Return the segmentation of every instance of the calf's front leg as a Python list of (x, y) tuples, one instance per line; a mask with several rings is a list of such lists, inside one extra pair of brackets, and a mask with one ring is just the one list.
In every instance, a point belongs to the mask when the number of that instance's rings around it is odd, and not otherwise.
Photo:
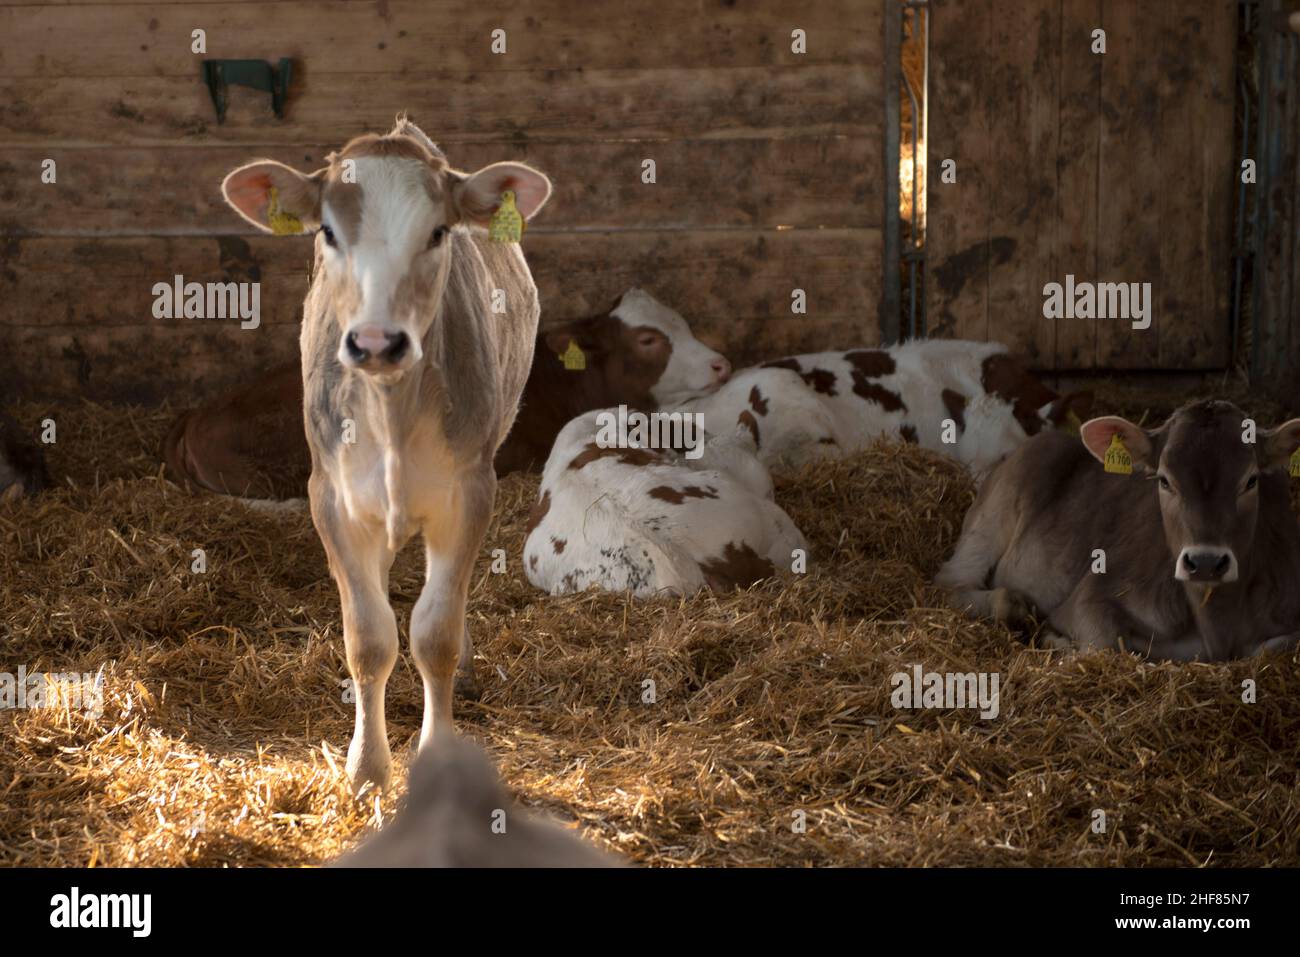
[(385, 714), (385, 687), (398, 655), (397, 622), (388, 598), (388, 573), (395, 555), (388, 548), (385, 529), (380, 525), (366, 526), (350, 522), (333, 508), (331, 503), (313, 489), (312, 514), (339, 589), (346, 656), (355, 698), (355, 726), (345, 766), (355, 793), (360, 793), (368, 784), (385, 789), (391, 781), (391, 755), (387, 737)]
[(437, 733), (453, 730), (452, 703), (454, 682), (459, 661), (461, 678), (472, 683), (472, 653), (466, 621), (466, 606), (471, 574), (491, 517), (496, 487), (496, 478), (490, 467), (463, 477), (454, 488), (440, 515), (425, 524), (426, 582), (411, 616), (410, 637), (412, 654), (424, 684), (424, 712), (419, 745), (422, 750)]

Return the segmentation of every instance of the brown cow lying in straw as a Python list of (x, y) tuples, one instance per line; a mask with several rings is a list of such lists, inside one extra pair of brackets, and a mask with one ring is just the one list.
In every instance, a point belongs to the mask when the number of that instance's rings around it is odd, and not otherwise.
[(1032, 605), (1049, 617), (1049, 644), (1131, 650), (1157, 659), (1218, 661), (1294, 647), (1300, 639), (1300, 527), (1290, 506), (1286, 469), (1300, 444), (1300, 418), (1258, 433), (1243, 412), (1228, 402), (1205, 399), (1182, 407), (1160, 428), (1147, 431), (1117, 416), (1092, 419), (1081, 428), (1081, 441), (1061, 433), (1040, 434), (1011, 455), (991, 474), (966, 518), (953, 556), (938, 573), (936, 583), (950, 592), (954, 606), (1010, 622), (1025, 620)]

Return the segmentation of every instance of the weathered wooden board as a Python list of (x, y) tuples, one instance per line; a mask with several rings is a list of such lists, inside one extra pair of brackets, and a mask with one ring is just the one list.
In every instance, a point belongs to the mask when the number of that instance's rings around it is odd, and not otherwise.
[(521, 146), (535, 140), (585, 142), (595, 139), (774, 137), (794, 135), (881, 135), (881, 66), (867, 62), (860, 64), (792, 64), (787, 66), (733, 67), (725, 63), (666, 69), (540, 70), (529, 72), (485, 72), (470, 79), (428, 63), (420, 72), (383, 73), (296, 72), (283, 119), (275, 118), (268, 94), (233, 86), (225, 122), (219, 125), (197, 62), (188, 76), (66, 77), (0, 78), (0, 143), (56, 147), (109, 144), (183, 148), (216, 144), (289, 145), (311, 142), (339, 145), (358, 133), (387, 131), (397, 110), (405, 110), (436, 139), (505, 141)]
[[(0, 241), (0, 301), (7, 304), (5, 333), (10, 345), (0, 356), (0, 378), (22, 394), (49, 396), (76, 394), (151, 402), (179, 389), (192, 396), (243, 379), (252, 370), (292, 355), (310, 254), (307, 239), (241, 238), (136, 238), (109, 239), (31, 238)], [(542, 296), (544, 320), (556, 321), (606, 310), (626, 288), (639, 284), (686, 315), (700, 335), (742, 363), (789, 352), (872, 343), (879, 337), (875, 314), (863, 305), (877, 301), (879, 274), (861, 264), (880, 261), (880, 230), (820, 230), (530, 234), (524, 245)], [(154, 319), (152, 286), (178, 273), (195, 282), (257, 279), (262, 283), (260, 328), (242, 331), (236, 320)], [(791, 315), (791, 290), (806, 290), (808, 315)]]
[(1057, 148), (1060, 125), (1059, 55), (1060, 7), (1037, 0), (1008, 0), (997, 5), (992, 21), (992, 49), (1002, 51), (1008, 60), (992, 71), (987, 109), (993, 120), (991, 171), (986, 197), (989, 203), (989, 235), (998, 237), (1013, 252), (1009, 257), (991, 256), (988, 271), (989, 336), (1003, 341), (1036, 366), (1051, 365), (1054, 357), (1053, 321), (1043, 317), (1042, 286), (1055, 278), (1055, 203), (1057, 187)]
[[(1163, 35), (1164, 5), (1108, 1), (1104, 6), (1102, 27), (1106, 30), (1106, 54), (1102, 54), (1099, 193), (1099, 258), (1097, 275), (1085, 278), (1097, 283), (1151, 284), (1152, 311), (1170, 285), (1191, 277), (1161, 274), (1161, 248), (1170, 238), (1162, 233), (1160, 194), (1171, 187), (1170, 175), (1192, 157), (1174, 154), (1167, 148), (1162, 135), (1162, 113), (1167, 101), (1161, 95), (1161, 68), (1153, 48), (1170, 41)], [(1148, 369), (1158, 367), (1158, 341), (1164, 317), (1153, 315), (1149, 329), (1136, 328), (1128, 317), (1062, 320), (1077, 322), (1097, 322), (1097, 366), (1109, 369)], [(1166, 231), (1197, 229), (1194, 221), (1164, 224)], [(1189, 97), (1193, 91), (1186, 82), (1170, 94)], [(1188, 320), (1205, 322), (1204, 314)]]
[(14, 351), (0, 357), (0, 380), (11, 394), (29, 398), (65, 399), (70, 397), (152, 404), (171, 398), (182, 405), (196, 403), (222, 388), (247, 380), (258, 372), (297, 356), (299, 327), (288, 324), (263, 326), (254, 332), (242, 331), (234, 324), (193, 326), (160, 323), (96, 327), (82, 324), (38, 329), (27, 327), (5, 330)]
[[(530, 162), (553, 177), (556, 193), (535, 224), (539, 228), (613, 229), (879, 225), (882, 181), (862, 160), (876, 150), (867, 138), (808, 138), (522, 144), (444, 142), (443, 147), (456, 165), (470, 170), (505, 158)], [(218, 147), (180, 151), (167, 148), (98, 148), (90, 149), (0, 148), (0, 235), (255, 235), (256, 229), (229, 210), (220, 193), (220, 182), (229, 171), (253, 159), (267, 157), (309, 171), (322, 166), (331, 146), (303, 147)], [(47, 157), (57, 162), (57, 183), (41, 183), (41, 163)], [(642, 161), (655, 161), (656, 183), (642, 182)]]
[(1159, 327), (1159, 366), (1171, 369), (1221, 367), (1230, 363), (1230, 298), (1231, 247), (1220, 230), (1231, 226), (1236, 183), (1233, 126), (1235, 92), (1231, 72), (1201, 69), (1204, 63), (1232, 63), (1236, 45), (1237, 5), (1231, 0), (1212, 0), (1189, 8), (1177, 3), (1164, 7), (1163, 33), (1170, 41), (1159, 53), (1162, 153), (1179, 158), (1179, 165), (1158, 192), (1162, 230), (1159, 269), (1163, 281), (1155, 302)]
[[(1004, 171), (993, 168), (993, 117), (990, 110), (992, 14), (987, 4), (933, 0), (931, 19), (931, 103), (928, 140), (927, 273), (926, 287), (928, 332), (931, 336), (982, 340), (989, 338), (988, 277), (991, 261), (1008, 261), (1015, 248), (1010, 237), (990, 237), (988, 190)], [(944, 163), (954, 162), (955, 182), (943, 182)]]
[[(1059, 145), (1057, 157), (1056, 234), (1055, 282), (1064, 282), (1067, 275), (1084, 277), (1097, 275), (1099, 206), (1098, 175), (1100, 161), (1101, 57), (1091, 52), (1092, 32), (1102, 21), (1102, 0), (1063, 0), (1060, 42), (1060, 72)], [(1096, 363), (1097, 323), (1088, 321), (1064, 320), (1054, 322), (1054, 363), (1044, 363), (1044, 368), (1089, 369)]]
[[(194, 76), (201, 55), (191, 52), (191, 31), (205, 29), (208, 58), (299, 59), (304, 73), (393, 73), (427, 71), (433, 63), (474, 83), (479, 72), (697, 67), (715, 63), (736, 66), (880, 62), (881, 5), (844, 0), (821, 0), (794, 8), (750, 0), (625, 0), (613, 5), (537, 0), (510, 10), (472, 0), (386, 0), (378, 3), (296, 0), (276, 3), (204, 3), (80, 4), (0, 7), (0, 35), (7, 38), (0, 55), (0, 77), (39, 76), (121, 77), (146, 75)], [(807, 53), (791, 51), (791, 30), (806, 30)], [(506, 53), (491, 52), (492, 30), (506, 30)]]
[(34, 238), (0, 240), (0, 302), (5, 302), (4, 325), (13, 328), (92, 327), (160, 324), (196, 325), (201, 320), (159, 320), (153, 319), (154, 285), (173, 282), (177, 274), (189, 282), (259, 282), (262, 324), (296, 323), (308, 284), (313, 244), (310, 239), (265, 237), (248, 240), (240, 237), (192, 238), (114, 238), (110, 239)]

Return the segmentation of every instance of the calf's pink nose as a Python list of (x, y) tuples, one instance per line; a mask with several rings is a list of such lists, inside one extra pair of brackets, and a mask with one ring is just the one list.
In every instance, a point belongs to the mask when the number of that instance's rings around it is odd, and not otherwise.
[(388, 337), (382, 327), (375, 325), (367, 325), (356, 329), (353, 335), (353, 340), (359, 348), (373, 355), (383, 352), (388, 347)]
[(711, 368), (714, 373), (716, 381), (720, 383), (724, 383), (728, 381), (731, 375), (732, 368), (730, 362), (724, 358), (720, 357), (711, 363)]

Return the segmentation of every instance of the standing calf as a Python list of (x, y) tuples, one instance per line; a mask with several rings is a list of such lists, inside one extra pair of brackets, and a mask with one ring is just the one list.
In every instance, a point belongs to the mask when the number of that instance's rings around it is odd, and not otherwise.
[[(416, 127), (401, 116), (390, 134), (357, 136), (310, 176), (268, 160), (234, 170), (222, 183), (226, 199), (249, 221), (268, 232), (316, 231), (314, 277), (304, 305), (301, 342), (306, 434), (313, 464), (309, 487), (312, 515), (339, 588), (348, 666), (355, 685), (356, 725), (346, 764), (355, 788), (388, 785), (392, 769), (384, 716), (384, 689), (398, 653), (397, 624), (388, 599), (388, 573), (397, 551), (418, 531), (425, 537), (426, 583), (410, 617), (411, 652), (425, 685), (421, 749), (438, 733), (452, 730), (453, 675), (472, 666), (465, 614), (469, 577), (495, 502), (494, 454), (511, 426), (530, 365), (539, 313), (536, 289), (519, 246), (489, 242), (482, 229), (509, 189), (523, 218), (536, 214), (551, 193), (547, 177), (524, 165), (498, 162), (470, 175), (451, 169), (441, 151)], [(504, 298), (504, 314), (493, 313), (493, 295)]]
[[(1080, 648), (1121, 648), (1162, 659), (1219, 661), (1294, 646), (1300, 638), (1300, 529), (1290, 505), (1286, 467), (1300, 443), (1300, 419), (1293, 419), (1247, 443), (1246, 415), (1228, 402), (1206, 400), (1183, 406), (1160, 428), (1147, 431), (1119, 417), (1102, 417), (1083, 424), (1080, 440), (1060, 433), (1044, 433), (1024, 445), (993, 471), (967, 516), (954, 554), (935, 578), (956, 607), (1006, 621), (1023, 621), (1032, 605), (1048, 616), (1051, 644), (1068, 642)], [(1110, 474), (1101, 467), (1115, 435), (1131, 455), (1132, 474)]]

